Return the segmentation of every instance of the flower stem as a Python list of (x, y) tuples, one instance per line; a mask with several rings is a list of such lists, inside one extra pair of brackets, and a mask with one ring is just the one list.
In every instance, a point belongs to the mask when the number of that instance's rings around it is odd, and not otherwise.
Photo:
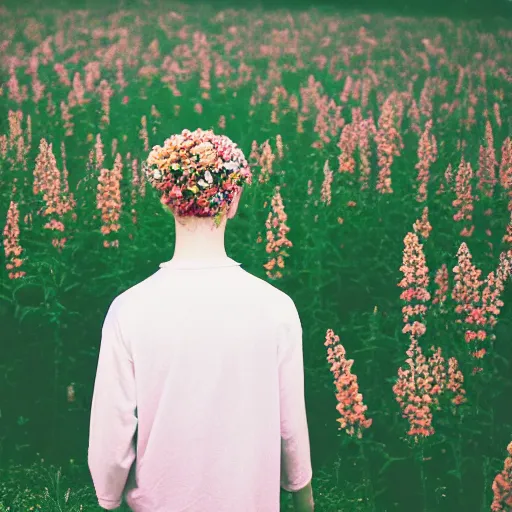
[(457, 470), (457, 474), (459, 482), (459, 489), (458, 489), (461, 500), (463, 492), (462, 479), (462, 469), (461, 465), (462, 453), (462, 416), (459, 416), (459, 420), (458, 435), (456, 449), (454, 449), (455, 455), (455, 461)]
[(371, 475), (369, 461), (366, 452), (365, 447), (365, 443), (366, 442), (362, 441), (358, 444), (360, 445), (361, 453), (364, 462), (365, 480), (366, 480), (365, 489), (367, 499), (371, 505), (371, 510), (376, 511), (375, 500), (375, 492)]
[(489, 483), (488, 476), (489, 462), (489, 458), (485, 456), (484, 457), (483, 471), (484, 483), (483, 494), (482, 499), (481, 510), (484, 511), (490, 510), (488, 504), (486, 507), (486, 498), (487, 490)]
[(420, 469), (420, 476), (422, 489), (423, 503), (423, 510), (424, 512), (428, 512), (427, 501), (427, 492), (425, 475), (424, 466), (424, 448), (422, 444), (420, 451), (419, 463)]

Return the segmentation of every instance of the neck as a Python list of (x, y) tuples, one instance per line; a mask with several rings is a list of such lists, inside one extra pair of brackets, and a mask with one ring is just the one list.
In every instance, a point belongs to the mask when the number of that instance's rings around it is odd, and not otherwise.
[(176, 219), (175, 223), (176, 229), (176, 236), (174, 253), (172, 261), (179, 262), (202, 261), (211, 261), (222, 260), (228, 258), (224, 245), (226, 220), (224, 219), (218, 228), (214, 224), (212, 219), (193, 219), (196, 221), (183, 226)]

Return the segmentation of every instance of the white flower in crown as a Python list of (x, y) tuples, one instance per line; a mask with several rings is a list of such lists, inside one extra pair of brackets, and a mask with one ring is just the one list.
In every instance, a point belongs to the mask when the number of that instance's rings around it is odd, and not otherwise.
[(228, 170), (236, 170), (239, 168), (239, 164), (236, 162), (232, 161), (230, 162), (224, 163), (223, 167)]
[(153, 178), (158, 180), (159, 179), (160, 179), (162, 175), (161, 174), (159, 170), (158, 169), (153, 172)]
[(208, 183), (206, 183), (202, 178), (196, 183), (202, 187), (208, 187)]
[(206, 182), (211, 184), (213, 181), (213, 177), (209, 170), (205, 171), (205, 178)]

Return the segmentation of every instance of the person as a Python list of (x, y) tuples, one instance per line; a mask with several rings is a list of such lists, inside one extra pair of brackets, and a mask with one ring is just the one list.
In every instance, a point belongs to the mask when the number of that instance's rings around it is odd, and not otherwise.
[(110, 511), (120, 506), (123, 496), (133, 512), (278, 512), (281, 488), (292, 493), (295, 512), (314, 511), (309, 437), (305, 405), (301, 322), (293, 300), (278, 288), (242, 269), (239, 263), (227, 256), (224, 244), (226, 223), (238, 210), (244, 183), (251, 183), (251, 175), (243, 153), (226, 137), (197, 129), (194, 133), (187, 130), (166, 140), (165, 147), (155, 146), (145, 165), (146, 175), (175, 219), (176, 238), (173, 259), (162, 263), (156, 273), (117, 296), (111, 303), (104, 321), (91, 409), (88, 462), (99, 505)]

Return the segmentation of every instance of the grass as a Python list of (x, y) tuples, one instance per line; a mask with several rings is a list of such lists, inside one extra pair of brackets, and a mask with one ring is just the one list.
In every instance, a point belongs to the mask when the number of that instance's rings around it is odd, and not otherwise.
[[(91, 478), (87, 467), (76, 464), (72, 459), (66, 467), (58, 467), (46, 464), (43, 459), (28, 466), (14, 464), (0, 470), (0, 512), (30, 512), (34, 511), (49, 512), (100, 512), (105, 510), (98, 505), (94, 489), (87, 481)], [(356, 488), (352, 490), (350, 496), (344, 497), (339, 494), (333, 481), (333, 471), (320, 471), (313, 479), (315, 510), (329, 512), (340, 512), (349, 510), (353, 512), (366, 512), (363, 490)], [(293, 512), (290, 494), (281, 490), (281, 512)], [(131, 512), (124, 502), (117, 510), (121, 512)]]

